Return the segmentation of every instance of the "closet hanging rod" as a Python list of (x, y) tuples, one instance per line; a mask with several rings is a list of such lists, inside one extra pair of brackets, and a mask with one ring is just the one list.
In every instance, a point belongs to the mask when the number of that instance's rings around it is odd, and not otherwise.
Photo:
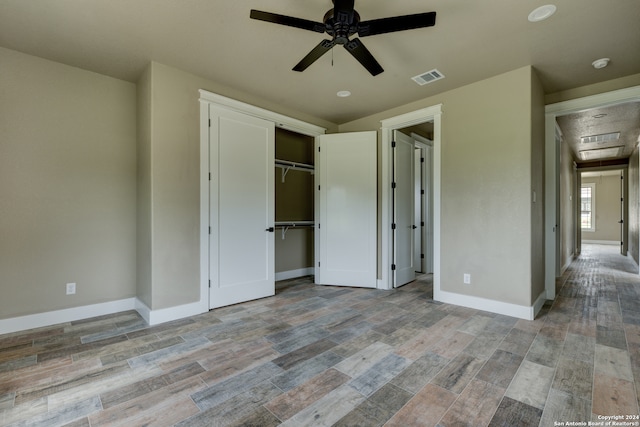
[(291, 227), (310, 226), (314, 226), (316, 222), (312, 221), (276, 221), (275, 224), (276, 227)]
[(305, 227), (315, 227), (315, 221), (291, 221), (289, 222), (275, 222), (275, 228), (282, 228), (282, 240), (285, 240), (286, 233), (290, 228)]
[(283, 167), (303, 170), (312, 171), (314, 170), (314, 165), (296, 162), (284, 160), (276, 159), (275, 161), (275, 165), (279, 167)]

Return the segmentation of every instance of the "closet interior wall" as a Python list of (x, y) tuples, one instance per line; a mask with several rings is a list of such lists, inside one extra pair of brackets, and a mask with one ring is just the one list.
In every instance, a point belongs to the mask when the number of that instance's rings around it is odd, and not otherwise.
[[(275, 219), (276, 223), (275, 238), (275, 270), (276, 280), (280, 280), (313, 274), (314, 262), (314, 175), (312, 170), (297, 168), (286, 169), (281, 167), (275, 167)], [(275, 144), (275, 153), (276, 165), (279, 160), (299, 164), (313, 166), (314, 162), (314, 138), (276, 127)], [(287, 222), (297, 224), (297, 226), (281, 225)]]

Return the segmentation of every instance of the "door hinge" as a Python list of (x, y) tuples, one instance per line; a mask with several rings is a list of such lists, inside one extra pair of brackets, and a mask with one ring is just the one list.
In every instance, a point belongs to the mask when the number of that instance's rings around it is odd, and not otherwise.
[(394, 189), (396, 188), (396, 182), (392, 182), (391, 184), (391, 188)]
[(319, 261), (318, 263), (318, 267), (319, 269), (321, 264)]
[(391, 270), (394, 271), (396, 270), (396, 265), (394, 264), (391, 265)]
[(423, 157), (421, 157), (421, 163), (424, 163), (425, 162), (425, 158)]
[(425, 195), (425, 190), (421, 190), (421, 195)]
[(209, 127), (211, 127), (211, 119), (209, 119), (208, 124)]
[(425, 226), (425, 222), (423, 220), (421, 223), (422, 228), (423, 227)]
[(322, 147), (318, 146), (318, 152), (321, 152), (321, 148)]
[(211, 280), (209, 280), (209, 288), (211, 288)]
[(211, 228), (210, 225), (208, 230), (210, 235), (211, 233)]
[(421, 254), (421, 259), (424, 259), (425, 257), (425, 255), (423, 254)]
[(318, 229), (322, 228), (321, 227), (321, 225), (319, 222), (318, 224)]
[(211, 181), (211, 173), (208, 174), (209, 181)]
[(394, 148), (396, 147), (396, 141), (392, 141), (391, 143), (391, 147)]
[(395, 230), (396, 228), (396, 224), (394, 223), (393, 222), (391, 226), (392, 230)]

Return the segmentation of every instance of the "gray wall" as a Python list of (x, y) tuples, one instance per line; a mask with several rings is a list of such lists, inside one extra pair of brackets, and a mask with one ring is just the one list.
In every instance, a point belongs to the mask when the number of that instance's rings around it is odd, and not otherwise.
[[(0, 48), (0, 195), (0, 283), (3, 292), (0, 301), (0, 319), (129, 298), (136, 296), (136, 88), (133, 84), (6, 49)], [(68, 281), (77, 283), (77, 294), (65, 296), (65, 285)]]

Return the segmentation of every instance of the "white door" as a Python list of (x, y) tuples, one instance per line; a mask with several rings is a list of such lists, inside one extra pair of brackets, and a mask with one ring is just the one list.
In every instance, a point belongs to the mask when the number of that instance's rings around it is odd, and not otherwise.
[(415, 144), (412, 138), (398, 131), (394, 131), (395, 146), (393, 150), (393, 182), (392, 186), (393, 200), (393, 221), (392, 228), (393, 232), (394, 256), (392, 269), (394, 274), (394, 287), (398, 287), (415, 280), (414, 251), (414, 230), (416, 226), (414, 222), (414, 152)]
[(210, 221), (211, 229), (209, 242), (210, 248), (210, 309), (268, 296), (275, 295), (274, 268), (274, 162), (275, 123), (227, 110), (212, 108), (210, 114), (211, 123), (210, 128)]
[(375, 288), (377, 283), (377, 148), (376, 140), (377, 132), (368, 132), (322, 135), (317, 138), (316, 165), (316, 187), (318, 192), (317, 247), (319, 256), (316, 262), (316, 284), (364, 287)]

